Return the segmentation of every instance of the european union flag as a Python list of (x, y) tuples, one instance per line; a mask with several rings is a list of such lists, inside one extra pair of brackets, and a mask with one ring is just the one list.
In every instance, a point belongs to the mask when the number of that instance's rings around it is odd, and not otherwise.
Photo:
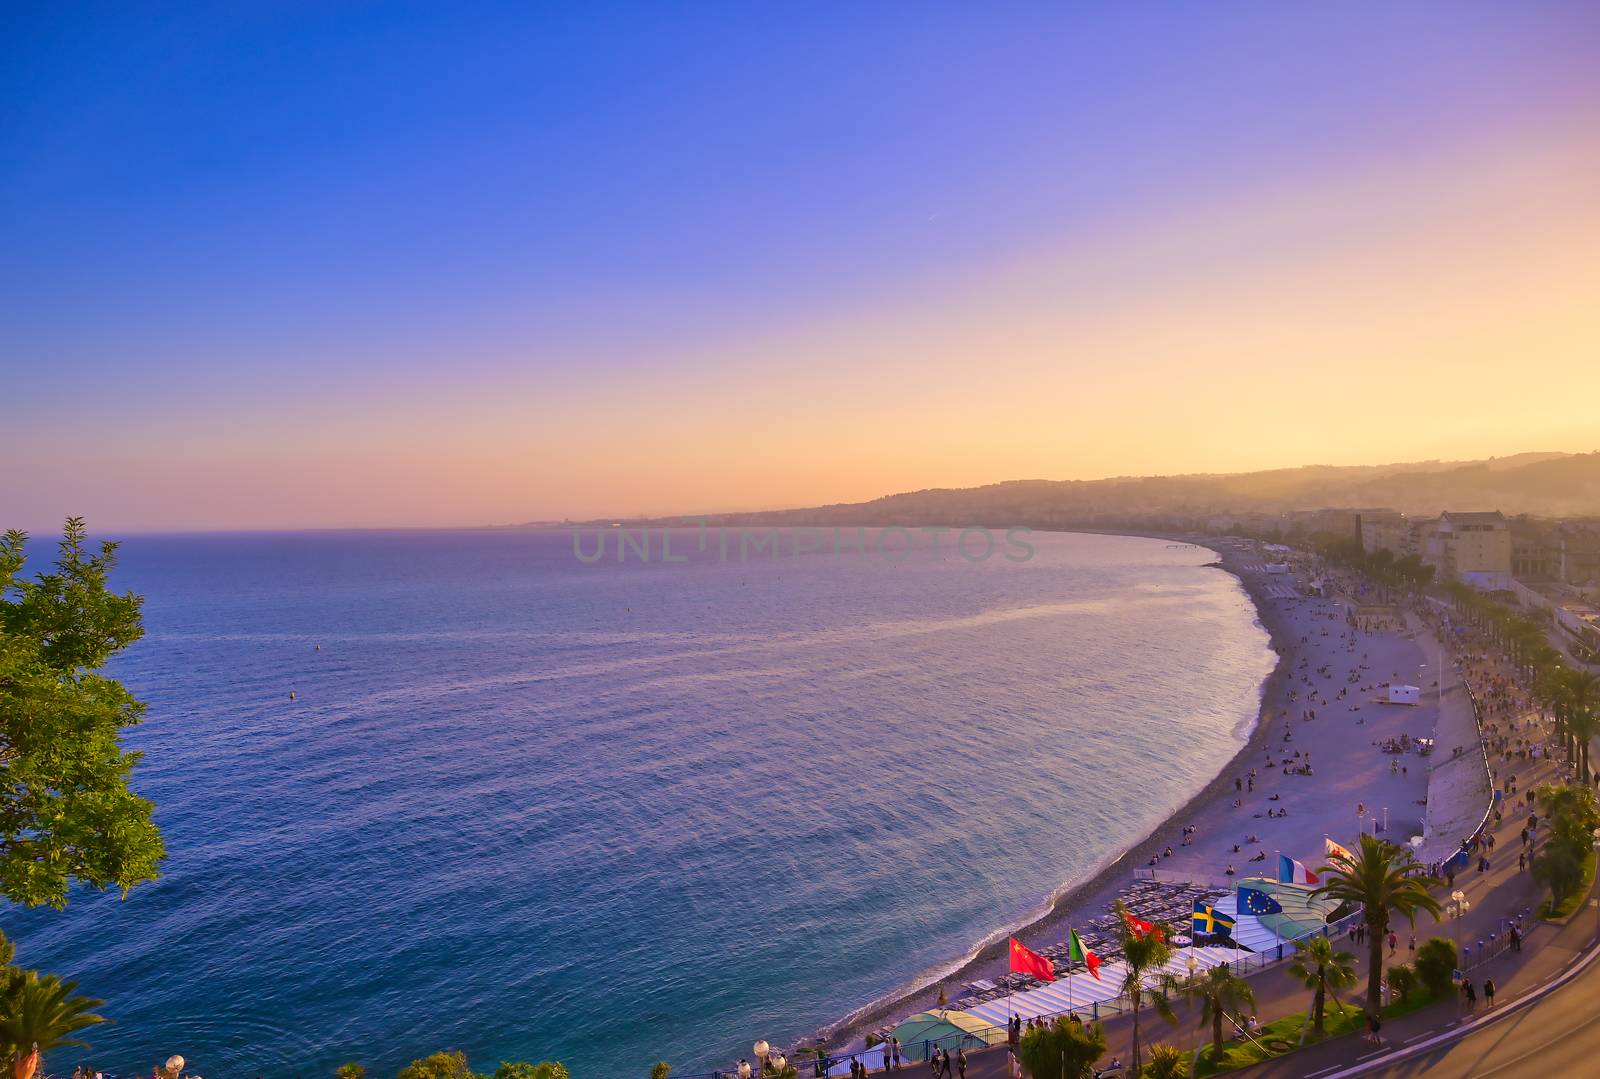
[(1283, 912), (1284, 908), (1276, 899), (1264, 891), (1245, 886), (1239, 886), (1237, 894), (1237, 908), (1240, 912), (1258, 916)]
[(1195, 935), (1228, 935), (1236, 924), (1235, 920), (1219, 912), (1210, 904), (1198, 900), (1194, 902), (1192, 921), (1192, 930)]

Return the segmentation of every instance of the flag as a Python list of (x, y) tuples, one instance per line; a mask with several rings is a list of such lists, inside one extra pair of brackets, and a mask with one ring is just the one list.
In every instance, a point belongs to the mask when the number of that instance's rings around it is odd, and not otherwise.
[(1239, 912), (1258, 916), (1283, 912), (1283, 906), (1267, 892), (1247, 886), (1239, 886), (1237, 894), (1237, 908)]
[(1195, 935), (1228, 935), (1236, 924), (1235, 920), (1217, 911), (1211, 904), (1196, 899), (1193, 906), (1192, 930)]
[(1124, 910), (1123, 914), (1130, 932), (1137, 938), (1142, 939), (1148, 935), (1153, 935), (1158, 942), (1163, 939), (1162, 930), (1151, 923), (1137, 918)]
[(1353, 862), (1355, 858), (1354, 854), (1349, 850), (1325, 835), (1325, 840), (1326, 854), (1330, 857), (1337, 856)]
[(1103, 962), (1096, 954), (1085, 946), (1075, 930), (1069, 929), (1069, 960), (1084, 963), (1091, 975), (1098, 981), (1100, 977), (1098, 971)]
[(1010, 971), (1031, 974), (1042, 981), (1053, 981), (1056, 977), (1053, 965), (1050, 960), (1034, 952), (1023, 945), (1013, 937), (1010, 941)]
[(1279, 870), (1278, 879), (1280, 883), (1289, 883), (1307, 885), (1317, 885), (1320, 880), (1319, 875), (1311, 871), (1302, 863), (1279, 853)]

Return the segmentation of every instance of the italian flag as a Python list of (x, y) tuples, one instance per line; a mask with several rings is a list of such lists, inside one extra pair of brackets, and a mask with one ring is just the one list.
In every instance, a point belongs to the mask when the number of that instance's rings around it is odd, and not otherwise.
[(1087, 968), (1089, 973), (1098, 981), (1100, 977), (1098, 970), (1102, 963), (1101, 959), (1084, 945), (1076, 930), (1069, 928), (1069, 961), (1083, 963)]

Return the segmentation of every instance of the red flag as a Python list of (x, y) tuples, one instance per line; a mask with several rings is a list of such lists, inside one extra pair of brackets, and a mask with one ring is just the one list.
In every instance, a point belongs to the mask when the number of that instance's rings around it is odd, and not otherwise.
[(1163, 932), (1151, 923), (1137, 918), (1124, 911), (1124, 917), (1132, 934), (1141, 940), (1148, 935), (1154, 934), (1155, 939), (1159, 941), (1163, 939)]
[(1042, 981), (1055, 981), (1056, 977), (1052, 962), (1024, 946), (1013, 937), (1010, 941), (1010, 971), (1030, 974)]

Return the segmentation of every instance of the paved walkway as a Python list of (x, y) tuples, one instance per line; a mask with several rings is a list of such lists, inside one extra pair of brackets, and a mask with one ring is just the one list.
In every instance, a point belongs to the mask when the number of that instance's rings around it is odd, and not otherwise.
[(1481, 823), (1491, 792), (1470, 695), (1457, 668), (1444, 654), (1434, 634), (1414, 615), (1407, 615), (1407, 622), (1428, 658), (1428, 670), (1439, 684), (1433, 691), (1438, 704), (1435, 731), (1436, 746), (1430, 761), (1424, 840), (1416, 855), (1425, 864), (1433, 864), (1452, 856)]

